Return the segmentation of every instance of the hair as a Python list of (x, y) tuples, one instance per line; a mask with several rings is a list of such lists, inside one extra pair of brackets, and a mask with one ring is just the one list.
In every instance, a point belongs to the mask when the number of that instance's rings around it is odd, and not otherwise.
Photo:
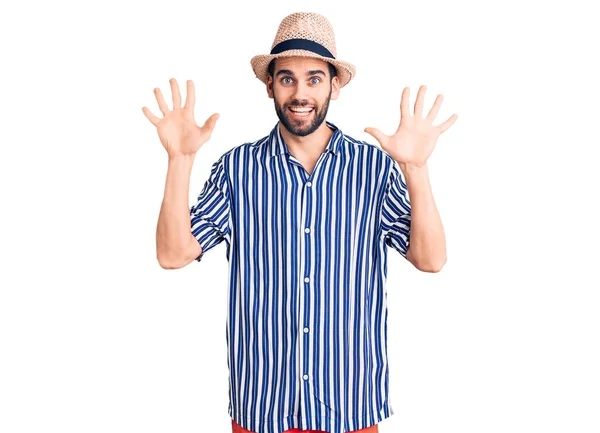
[[(337, 76), (337, 71), (335, 67), (332, 63), (328, 62), (326, 62), (328, 66), (330, 77), (330, 84), (333, 78), (333, 77)], [(270, 62), (268, 66), (268, 75), (272, 76), (273, 78), (275, 67), (275, 62), (276, 58), (275, 58), (270, 61)]]

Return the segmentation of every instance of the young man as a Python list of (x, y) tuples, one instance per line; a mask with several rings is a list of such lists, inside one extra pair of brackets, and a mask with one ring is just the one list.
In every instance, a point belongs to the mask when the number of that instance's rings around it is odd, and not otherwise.
[(143, 111), (158, 130), (159, 136), (169, 155), (167, 181), (157, 229), (157, 257), (162, 268), (175, 269), (200, 260), (206, 252), (225, 240), (230, 264), (227, 325), (230, 413), (234, 433), (272, 433), (309, 431), (377, 433), (377, 423), (394, 414), (388, 396), (386, 276), (387, 272), (387, 246), (391, 246), (420, 270), (437, 273), (446, 261), (444, 232), (430, 189), (426, 162), (440, 134), (455, 122), (456, 114), (436, 128), (432, 124), (441, 103), (440, 95), (426, 119), (422, 119), (424, 85), (417, 96), (413, 117), (409, 113), (407, 87), (402, 94), (400, 127), (389, 137), (374, 128), (364, 129), (378, 140), (382, 148), (353, 138), (325, 120), (329, 105), (355, 74), (354, 65), (337, 59), (333, 29), (325, 17), (314, 13), (294, 13), (283, 19), (269, 54), (255, 56), (250, 62), (257, 77), (265, 83), (279, 120), (267, 137), (232, 148), (216, 161), (196, 203), (188, 209), (189, 180), (195, 154), (210, 137), (219, 114), (213, 115), (199, 128), (192, 117), (195, 101), (193, 83), (188, 80), (186, 105), (182, 108), (177, 81), (171, 80), (174, 109), (169, 111), (158, 88), (154, 90), (164, 119), (155, 118), (144, 106)]

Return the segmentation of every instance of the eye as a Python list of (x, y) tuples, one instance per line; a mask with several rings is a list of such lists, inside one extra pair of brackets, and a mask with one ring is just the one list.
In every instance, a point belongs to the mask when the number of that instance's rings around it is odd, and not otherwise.
[(291, 80), (291, 78), (289, 77), (283, 77), (281, 81), (286, 84), (290, 82), (286, 82), (285, 80)]
[(319, 77), (312, 77), (311, 79), (311, 83), (313, 79), (314, 80), (318, 80), (315, 82), (312, 83), (314, 84), (316, 84), (321, 81)]

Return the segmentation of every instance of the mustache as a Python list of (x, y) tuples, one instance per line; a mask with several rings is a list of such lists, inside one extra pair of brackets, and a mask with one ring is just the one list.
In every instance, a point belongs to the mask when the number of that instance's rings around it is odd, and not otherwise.
[(310, 103), (306, 101), (306, 102), (293, 101), (290, 103), (285, 105), (285, 107), (291, 106), (299, 107), (310, 106), (308, 105), (316, 106), (316, 104), (310, 104)]

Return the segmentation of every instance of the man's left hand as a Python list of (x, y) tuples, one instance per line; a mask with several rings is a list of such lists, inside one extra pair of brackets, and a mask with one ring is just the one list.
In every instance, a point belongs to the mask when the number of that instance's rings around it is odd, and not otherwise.
[(432, 125), (439, 110), (443, 97), (440, 93), (426, 118), (422, 117), (424, 98), (426, 86), (422, 85), (418, 92), (414, 108), (414, 115), (410, 116), (409, 105), (409, 98), (410, 90), (408, 86), (404, 88), (401, 100), (401, 117), (399, 126), (395, 134), (389, 136), (384, 134), (376, 128), (369, 127), (364, 130), (374, 137), (385, 151), (400, 164), (421, 167), (425, 165), (435, 146), (439, 136), (453, 125), (459, 116), (455, 113), (443, 123), (437, 126)]

